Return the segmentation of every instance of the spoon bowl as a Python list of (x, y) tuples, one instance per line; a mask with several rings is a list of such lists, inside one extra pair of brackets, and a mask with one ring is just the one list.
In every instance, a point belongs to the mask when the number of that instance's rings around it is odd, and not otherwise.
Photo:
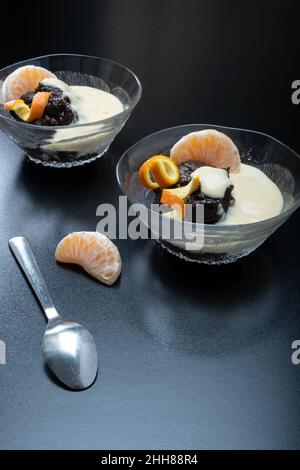
[(70, 388), (76, 390), (81, 390), (90, 386), (95, 380), (97, 373), (97, 353), (95, 344), (93, 338), (87, 329), (75, 322), (61, 320), (49, 321), (42, 342), (42, 349), (46, 362), (48, 366), (60, 381)]

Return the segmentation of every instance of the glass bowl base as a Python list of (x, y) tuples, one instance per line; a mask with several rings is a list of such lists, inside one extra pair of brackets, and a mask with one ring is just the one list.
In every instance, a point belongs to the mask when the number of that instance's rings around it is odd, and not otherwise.
[(56, 155), (37, 154), (36, 151), (32, 151), (26, 150), (26, 155), (29, 159), (31, 161), (37, 164), (41, 164), (42, 166), (60, 168), (69, 168), (77, 166), (81, 166), (92, 162), (103, 156), (107, 151), (110, 145), (109, 143), (100, 153), (91, 153), (84, 155), (77, 156), (72, 152), (60, 152)]
[(207, 253), (192, 251), (188, 251), (175, 246), (169, 242), (159, 239), (156, 240), (161, 247), (168, 252), (186, 261), (200, 263), (202, 264), (215, 265), (227, 264), (236, 262), (239, 259), (248, 255), (252, 252), (259, 246), (264, 242), (260, 241), (250, 246), (245, 249), (238, 252), (226, 253)]

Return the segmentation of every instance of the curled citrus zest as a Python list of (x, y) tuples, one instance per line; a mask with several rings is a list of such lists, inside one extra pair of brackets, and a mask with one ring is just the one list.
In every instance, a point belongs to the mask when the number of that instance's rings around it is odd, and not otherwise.
[(144, 162), (139, 171), (139, 179), (143, 185), (150, 189), (155, 190), (159, 188), (167, 188), (174, 185), (179, 181), (180, 175), (179, 170), (176, 164), (168, 157), (164, 155), (155, 155)]
[(9, 111), (14, 111), (17, 116), (21, 119), (27, 123), (30, 115), (30, 110), (29, 106), (25, 104), (24, 100), (20, 99), (16, 99), (18, 100), (12, 100), (4, 104), (4, 109), (11, 110)]
[(38, 119), (43, 116), (44, 111), (49, 99), (51, 92), (38, 92), (34, 95), (31, 106), (30, 108), (22, 99), (12, 100), (4, 103), (4, 109), (10, 110), (15, 112), (19, 118), (25, 122), (29, 123)]
[(184, 219), (184, 209), (185, 203), (184, 205), (184, 200), (176, 194), (167, 189), (163, 189), (160, 201), (161, 203), (169, 205), (176, 213), (180, 219)]
[(199, 175), (194, 175), (191, 180), (188, 184), (177, 188), (163, 189), (161, 198), (160, 202), (167, 204), (172, 208), (174, 213), (173, 216), (182, 219), (184, 218), (184, 214), (185, 206), (184, 199), (189, 196), (193, 193), (199, 188), (200, 184), (200, 180)]
[(181, 198), (182, 199), (184, 199), (199, 189), (200, 184), (200, 180), (199, 175), (194, 175), (189, 183), (183, 186), (176, 188), (170, 188), (165, 190)]
[(167, 188), (176, 184), (179, 180), (180, 175), (179, 170), (177, 166), (169, 157), (162, 158), (156, 159), (153, 163), (151, 168), (152, 174), (154, 178), (161, 188)]
[(36, 120), (43, 116), (45, 108), (46, 108), (49, 98), (51, 94), (50, 92), (37, 92), (34, 96), (32, 102), (30, 110), (29, 122), (35, 121)]
[(18, 100), (11, 100), (4, 103), (4, 109), (13, 110), (14, 108), (15, 107), (24, 103), (24, 100), (20, 99), (16, 99)]

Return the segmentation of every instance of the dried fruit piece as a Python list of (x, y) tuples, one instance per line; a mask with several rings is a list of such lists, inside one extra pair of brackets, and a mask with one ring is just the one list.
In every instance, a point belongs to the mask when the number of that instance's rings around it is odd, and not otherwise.
[(79, 265), (92, 276), (98, 280), (108, 285), (113, 284), (119, 276), (121, 271), (121, 258), (117, 247), (103, 234), (96, 232), (73, 232), (61, 240), (56, 249), (55, 253), (55, 257), (57, 261)]
[(178, 182), (180, 177), (180, 173), (178, 168), (176, 164), (168, 157), (163, 155), (155, 155), (144, 162), (139, 171), (139, 179), (143, 185), (150, 189), (155, 190), (159, 188), (167, 188), (174, 185)]
[(240, 168), (240, 156), (239, 151), (231, 139), (223, 133), (213, 129), (208, 129), (200, 131), (193, 132), (182, 137), (172, 148), (170, 152), (171, 160), (172, 158), (177, 165), (189, 160), (196, 160), (206, 165), (221, 168), (229, 168), (231, 173), (238, 172)]

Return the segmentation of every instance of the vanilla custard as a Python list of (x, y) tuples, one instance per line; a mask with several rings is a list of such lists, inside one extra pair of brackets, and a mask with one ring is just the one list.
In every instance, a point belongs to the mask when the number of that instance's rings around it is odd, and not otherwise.
[(219, 221), (219, 224), (244, 224), (257, 222), (279, 215), (283, 208), (283, 199), (281, 191), (275, 183), (262, 171), (255, 167), (242, 163), (239, 172), (230, 174), (230, 180), (234, 186), (232, 194), (235, 200), (235, 204), (229, 208), (225, 217)]
[(226, 170), (207, 166), (200, 167), (191, 174), (200, 176), (201, 192), (205, 195), (212, 198), (222, 198), (226, 190), (229, 186), (233, 185), (232, 195), (234, 199), (234, 204), (230, 205), (227, 212), (217, 223), (225, 225), (232, 224), (244, 224), (256, 222), (276, 216), (282, 211), (283, 205), (283, 198), (281, 192), (277, 186), (267, 175), (257, 168), (246, 164), (241, 164), (239, 172), (228, 174)]
[(99, 89), (87, 86), (68, 86), (67, 84), (56, 78), (46, 78), (41, 83), (46, 86), (59, 88), (69, 97), (71, 106), (76, 112), (78, 116), (77, 124), (91, 123), (109, 118), (123, 111), (123, 106), (120, 100), (112, 94)]

